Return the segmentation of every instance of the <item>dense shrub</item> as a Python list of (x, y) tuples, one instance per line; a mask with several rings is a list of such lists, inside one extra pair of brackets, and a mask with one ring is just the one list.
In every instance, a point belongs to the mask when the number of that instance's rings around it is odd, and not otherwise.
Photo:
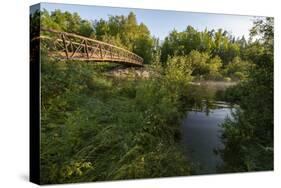
[[(105, 66), (78, 62), (49, 60), (43, 56), (42, 61), (42, 81), (41, 88), (42, 92), (41, 157), (41, 163), (42, 183), (55, 183), (137, 178), (172, 176), (186, 175), (190, 173), (190, 167), (176, 141), (180, 121), (184, 113), (181, 108), (181, 92), (185, 91), (182, 85), (190, 80), (189, 70), (184, 68), (184, 60), (180, 67), (178, 61), (172, 60), (165, 70), (167, 76), (161, 77), (152, 77), (147, 80), (138, 80), (111, 78), (102, 73), (106, 70)], [(172, 77), (176, 72), (178, 77)]]

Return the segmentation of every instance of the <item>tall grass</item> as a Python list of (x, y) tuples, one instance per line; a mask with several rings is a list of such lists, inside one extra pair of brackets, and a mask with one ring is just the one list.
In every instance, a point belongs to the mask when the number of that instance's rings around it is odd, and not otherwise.
[(183, 103), (185, 96), (185, 82), (192, 78), (187, 74), (180, 74), (172, 79), (173, 72), (181, 73), (175, 65), (176, 62), (171, 61), (170, 66), (147, 79), (119, 79), (106, 76), (105, 72), (113, 67), (109, 64), (99, 64), (80, 62), (50, 60), (46, 57), (42, 57), (41, 91), (42, 99), (41, 107), (42, 111), (41, 118), (41, 183), (60, 183), (90, 181), (113, 180), (139, 178), (148, 178), (186, 175), (190, 174), (190, 167), (178, 143), (180, 120), (184, 114)]

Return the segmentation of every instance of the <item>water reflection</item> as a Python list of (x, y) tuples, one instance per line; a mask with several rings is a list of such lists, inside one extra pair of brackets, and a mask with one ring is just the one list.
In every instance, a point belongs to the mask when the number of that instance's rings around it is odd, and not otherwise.
[(213, 83), (201, 83), (196, 85), (192, 84), (188, 92), (189, 98), (188, 104), (192, 104), (188, 107), (188, 111), (186, 117), (183, 121), (181, 128), (182, 138), (181, 142), (183, 146), (186, 153), (187, 158), (195, 165), (196, 174), (204, 174), (217, 173), (217, 167), (221, 165), (223, 162), (219, 155), (216, 154), (215, 149), (223, 149), (224, 146), (220, 138), (222, 133), (222, 129), (219, 125), (224, 122), (226, 118), (232, 118), (232, 113), (233, 109), (232, 105), (225, 102), (221, 101), (217, 94), (234, 84), (228, 84), (212, 82)]
[(211, 103), (212, 108), (206, 106), (201, 109), (201, 112), (199, 109), (188, 112), (187, 116), (184, 120), (181, 127), (182, 137), (182, 143), (185, 151), (188, 158), (196, 167), (196, 174), (202, 174), (217, 173), (217, 166), (221, 165), (223, 162), (219, 155), (215, 154), (214, 150), (219, 149), (223, 149), (223, 144), (221, 141), (220, 137), (222, 133), (222, 129), (219, 125), (224, 122), (227, 117), (231, 118), (232, 108), (227, 104), (222, 102), (218, 102), (216, 107), (214, 102)]

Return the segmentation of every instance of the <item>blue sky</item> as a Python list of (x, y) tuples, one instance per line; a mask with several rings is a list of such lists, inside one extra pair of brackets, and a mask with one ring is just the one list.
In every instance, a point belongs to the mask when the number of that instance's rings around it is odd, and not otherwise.
[(244, 35), (247, 39), (249, 36), (249, 30), (252, 26), (252, 23), (255, 18), (254, 16), (249, 16), (229, 15), (221, 14), (199, 13), (191, 12), (158, 10), (140, 9), (124, 8), (120, 8), (97, 6), (76, 5), (66, 4), (41, 3), (41, 9), (45, 9), (49, 11), (53, 11), (59, 9), (63, 11), (76, 12), (80, 15), (82, 19), (94, 20), (102, 18), (106, 20), (109, 15), (128, 15), (129, 12), (133, 11), (136, 15), (138, 23), (143, 22), (149, 29), (152, 35), (158, 37), (162, 40), (174, 29), (178, 31), (182, 31), (189, 25), (193, 26), (196, 29), (201, 31), (207, 28), (208, 30), (221, 28), (226, 30), (232, 33), (236, 37), (240, 37)]

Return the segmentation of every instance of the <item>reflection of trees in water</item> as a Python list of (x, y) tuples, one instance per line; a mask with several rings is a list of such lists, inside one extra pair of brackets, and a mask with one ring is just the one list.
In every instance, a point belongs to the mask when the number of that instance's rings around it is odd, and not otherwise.
[(235, 84), (236, 83), (222, 82), (202, 82), (199, 84), (194, 84), (190, 85), (187, 98), (188, 102), (188, 109), (193, 111), (204, 112), (208, 115), (211, 111), (212, 110), (220, 108), (230, 108), (231, 104), (221, 101), (220, 94), (222, 92), (228, 87), (229, 87)]

